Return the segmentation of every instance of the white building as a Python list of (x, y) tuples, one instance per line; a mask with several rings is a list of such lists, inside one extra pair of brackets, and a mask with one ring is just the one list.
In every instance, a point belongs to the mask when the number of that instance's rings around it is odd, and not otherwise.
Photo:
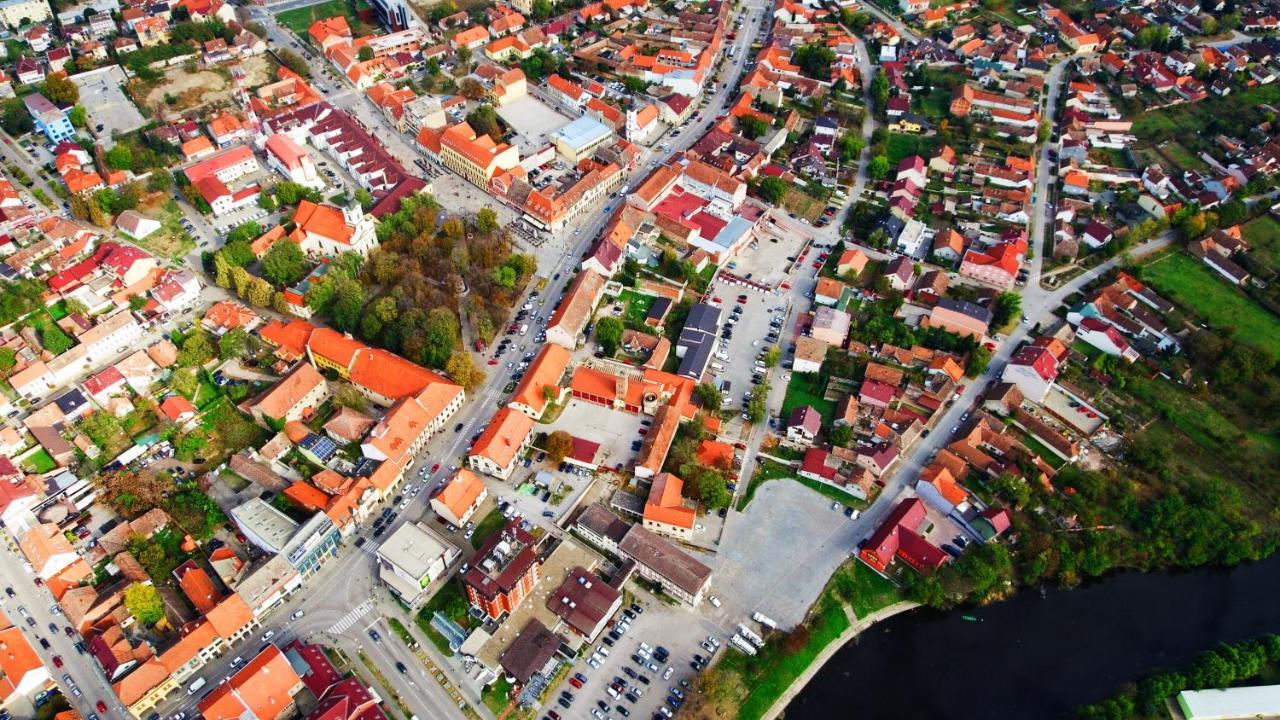
[(379, 578), (394, 594), (411, 607), (415, 608), (427, 599), (426, 589), (437, 579), (443, 576), (450, 565), (461, 556), (461, 551), (424, 523), (405, 523), (397, 529), (378, 547), (376, 556), (379, 564)]
[(320, 190), (324, 188), (325, 184), (307, 152), (287, 135), (278, 132), (267, 140), (265, 146), (269, 166), (290, 180), (312, 189)]
[(11, 28), (16, 28), (26, 23), (35, 22), (42, 22), (52, 17), (52, 10), (47, 0), (3, 0), (0, 4), (0, 19)]

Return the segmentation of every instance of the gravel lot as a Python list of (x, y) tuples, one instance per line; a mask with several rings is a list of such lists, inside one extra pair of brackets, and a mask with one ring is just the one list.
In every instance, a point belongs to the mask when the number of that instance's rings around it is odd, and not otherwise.
[(715, 570), (712, 591), (723, 603), (722, 611), (732, 616), (750, 617), (752, 612), (759, 611), (776, 620), (784, 630), (798, 624), (821, 591), (828, 577), (853, 551), (861, 534), (856, 528), (860, 523), (848, 520), (841, 512), (831, 509), (831, 501), (798, 483), (787, 479), (776, 479), (757, 488), (754, 498), (744, 513), (731, 513), (726, 530), (729, 541), (722, 545), (719, 554), (708, 561)]

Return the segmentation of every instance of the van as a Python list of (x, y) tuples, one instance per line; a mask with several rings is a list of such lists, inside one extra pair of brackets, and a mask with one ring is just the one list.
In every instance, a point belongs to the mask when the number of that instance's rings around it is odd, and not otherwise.
[(725, 367), (722, 363), (714, 362), (710, 364), (711, 368), (717, 371), (724, 371)]
[(193, 695), (203, 687), (206, 685), (206, 679), (202, 677), (197, 679), (187, 688), (188, 695)]
[(715, 357), (720, 360), (728, 361), (729, 357), (728, 353), (723, 351), (719, 351), (715, 353)]

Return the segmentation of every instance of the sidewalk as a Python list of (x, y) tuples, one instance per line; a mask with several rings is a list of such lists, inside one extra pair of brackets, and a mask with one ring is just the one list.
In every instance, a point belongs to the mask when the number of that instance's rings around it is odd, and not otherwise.
[(782, 714), (792, 699), (802, 691), (814, 675), (841, 649), (853, 638), (876, 623), (898, 614), (915, 608), (919, 604), (912, 601), (902, 601), (882, 608), (861, 620), (855, 618), (852, 612), (846, 608), (846, 613), (852, 622), (851, 626), (836, 639), (825, 647), (808, 667), (775, 702), (762, 717), (762, 720), (774, 720)]

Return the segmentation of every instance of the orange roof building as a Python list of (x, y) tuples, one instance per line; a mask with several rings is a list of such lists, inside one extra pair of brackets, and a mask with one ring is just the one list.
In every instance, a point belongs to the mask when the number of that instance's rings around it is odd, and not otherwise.
[(269, 646), (227, 681), (219, 685), (198, 703), (198, 709), (206, 720), (244, 720), (249, 717), (258, 720), (276, 720), (295, 711), (293, 698), (303, 687), (303, 682), (282, 652), (274, 644)]
[(516, 388), (508, 406), (527, 415), (534, 420), (540, 419), (550, 403), (559, 403), (563, 398), (565, 389), (559, 385), (571, 359), (571, 353), (560, 345), (547, 343), (541, 350)]
[(431, 501), (432, 508), (440, 516), (457, 527), (462, 527), (475, 513), (488, 496), (487, 489), (480, 477), (466, 468), (461, 468), (455, 476)]
[(0, 701), (7, 705), (10, 698), (17, 696), (32, 696), (50, 681), (50, 674), (30, 643), (19, 628), (15, 627), (4, 612), (0, 610)]
[(330, 395), (328, 383), (315, 367), (308, 363), (301, 363), (273, 387), (254, 401), (249, 411), (257, 422), (269, 427), (272, 421), (282, 422), (299, 421), (309, 417)]
[(534, 420), (528, 416), (509, 407), (499, 409), (472, 448), (468, 458), (468, 463), (472, 469), (505, 480), (509, 479), (519, 456), (528, 446), (532, 439)]
[(691, 540), (695, 525), (696, 512), (692, 507), (687, 507), (682, 496), (683, 481), (676, 475), (669, 473), (661, 473), (654, 478), (648, 500), (643, 509), (643, 527), (655, 533), (677, 537), (684, 540)]
[(569, 350), (576, 349), (578, 340), (591, 317), (604, 291), (607, 278), (594, 270), (588, 269), (580, 272), (576, 277), (548, 322), (546, 332), (547, 341)]
[(74, 549), (55, 523), (43, 523), (32, 527), (20, 539), (19, 546), (37, 576), (44, 580), (51, 578), (73, 563), (78, 557)]

